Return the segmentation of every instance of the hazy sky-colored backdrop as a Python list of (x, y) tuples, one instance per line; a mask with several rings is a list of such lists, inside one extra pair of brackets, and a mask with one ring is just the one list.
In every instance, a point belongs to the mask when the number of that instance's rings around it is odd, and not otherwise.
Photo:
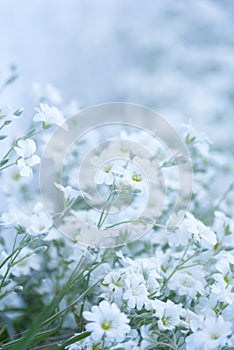
[(180, 0), (176, 1), (168, 0), (163, 1), (109, 0), (33, 0), (9, 0), (0, 2), (0, 41), (1, 45), (0, 68), (2, 78), (6, 75), (10, 63), (17, 64), (20, 77), (13, 87), (8, 89), (1, 96), (1, 103), (8, 103), (16, 107), (25, 106), (27, 114), (32, 115), (33, 101), (31, 85), (34, 81), (43, 84), (52, 83), (61, 91), (64, 101), (75, 99), (84, 107), (104, 102), (115, 101), (130, 101), (152, 107), (165, 115), (174, 124), (192, 119), (195, 126), (206, 131), (213, 140), (223, 147), (233, 144), (234, 98), (234, 0), (202, 0), (192, 1)]

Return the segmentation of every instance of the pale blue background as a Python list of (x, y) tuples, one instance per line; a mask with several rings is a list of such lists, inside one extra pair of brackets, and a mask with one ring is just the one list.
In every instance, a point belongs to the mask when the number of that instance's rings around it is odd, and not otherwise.
[(16, 107), (25, 106), (28, 118), (32, 116), (33, 101), (30, 84), (35, 81), (43, 84), (50, 82), (60, 89), (65, 101), (75, 98), (84, 106), (111, 101), (129, 101), (152, 107), (164, 114), (176, 125), (181, 121), (187, 121), (191, 118), (195, 126), (206, 131), (217, 146), (226, 147), (233, 145), (234, 91), (234, 2), (230, 0), (199, 0), (195, 1), (177, 0), (150, 0), (146, 1), (122, 0), (33, 0), (9, 0), (0, 2), (0, 70), (3, 76), (6, 75), (9, 64), (16, 63), (21, 76), (16, 85), (1, 95), (1, 102), (8, 103)]

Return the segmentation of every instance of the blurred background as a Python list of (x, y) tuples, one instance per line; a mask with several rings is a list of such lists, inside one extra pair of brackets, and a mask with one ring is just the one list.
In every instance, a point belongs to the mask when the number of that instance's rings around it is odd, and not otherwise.
[(33, 0), (9, 0), (0, 2), (0, 39), (1, 47), (0, 64), (1, 80), (8, 74), (10, 64), (16, 65), (20, 77), (13, 86), (7, 89), (1, 94), (0, 103), (9, 104), (16, 108), (25, 107), (26, 113), (31, 119), (34, 103), (31, 85), (36, 82), (43, 85), (50, 83), (57, 87), (66, 103), (73, 99), (77, 101), (80, 106), (85, 107), (100, 103), (114, 101), (128, 101), (152, 107), (164, 115), (176, 126), (191, 119), (195, 127), (206, 132), (218, 148), (231, 148), (234, 144), (233, 132), (234, 112), (234, 0), (198, 0), (194, 1), (180, 0), (149, 0), (145, 1), (127, 0)]

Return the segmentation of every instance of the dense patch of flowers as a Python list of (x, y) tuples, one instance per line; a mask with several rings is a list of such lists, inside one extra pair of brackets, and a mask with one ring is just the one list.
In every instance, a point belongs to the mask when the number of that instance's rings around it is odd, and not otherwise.
[[(63, 228), (74, 225), (77, 233), (73, 241), (63, 236), (51, 221), (41, 203), (39, 188), (37, 184), (40, 159), (44, 147), (54, 126), (66, 122), (66, 106), (58, 108), (55, 102), (61, 103), (58, 91), (49, 85), (44, 88), (36, 89), (39, 100), (36, 113), (32, 118), (32, 128), (13, 142), (7, 151), (0, 156), (1, 200), (8, 208), (2, 206), (0, 220), (0, 339), (1, 349), (56, 349), (65, 348), (70, 350), (99, 349), (185, 349), (189, 350), (234, 349), (234, 255), (233, 184), (221, 190), (221, 195), (218, 199), (212, 186), (220, 180), (233, 178), (234, 169), (230, 163), (230, 155), (221, 153), (216, 150), (206, 135), (197, 131), (190, 125), (182, 126), (181, 133), (192, 157), (194, 172), (194, 185), (191, 204), (179, 226), (172, 232), (167, 231), (168, 214), (174, 201), (175, 181), (171, 164), (163, 150), (146, 134), (129, 130), (119, 130), (119, 139), (127, 139), (150, 147), (153, 154), (158, 158), (167, 178), (167, 200), (162, 214), (151, 230), (141, 238), (125, 245), (123, 235), (121, 248), (96, 248), (92, 227), (108, 229), (127, 220), (134, 222), (134, 215), (144, 202), (146, 189), (144, 168), (154, 177), (154, 170), (149, 159), (137, 159), (142, 168), (119, 160), (103, 164), (95, 179), (98, 191), (106, 198), (107, 205), (101, 214), (82, 205), (85, 198), (91, 199), (90, 194), (75, 187), (73, 165), (97, 135), (88, 136), (76, 145), (65, 167), (65, 183), (54, 183), (66, 206), (68, 214), (62, 223)], [(0, 106), (0, 126), (1, 134), (15, 118), (23, 118), (22, 110), (15, 111), (5, 106)], [(113, 221), (110, 211), (112, 204), (118, 207), (127, 198), (131, 205)], [(85, 232), (76, 226), (76, 216), (89, 223), (89, 228)], [(90, 161), (94, 164), (102, 164), (103, 152), (110, 152), (107, 147)], [(86, 247), (79, 243), (84, 236), (95, 243)], [(157, 197), (151, 211), (157, 211)], [(119, 202), (113, 202), (117, 193)], [(0, 143), (6, 142), (1, 136)]]

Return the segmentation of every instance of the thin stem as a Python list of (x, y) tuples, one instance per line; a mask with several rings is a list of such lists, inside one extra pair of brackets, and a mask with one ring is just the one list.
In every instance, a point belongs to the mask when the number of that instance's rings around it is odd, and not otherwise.
[[(103, 209), (100, 216), (97, 226), (98, 228), (102, 228), (101, 227), (103, 224), (108, 214), (112, 204), (112, 198), (115, 192), (115, 185), (111, 187), (111, 192), (108, 197), (107, 200), (106, 204)], [(107, 213), (104, 212), (107, 210)], [(104, 220), (103, 218), (104, 216)]]

